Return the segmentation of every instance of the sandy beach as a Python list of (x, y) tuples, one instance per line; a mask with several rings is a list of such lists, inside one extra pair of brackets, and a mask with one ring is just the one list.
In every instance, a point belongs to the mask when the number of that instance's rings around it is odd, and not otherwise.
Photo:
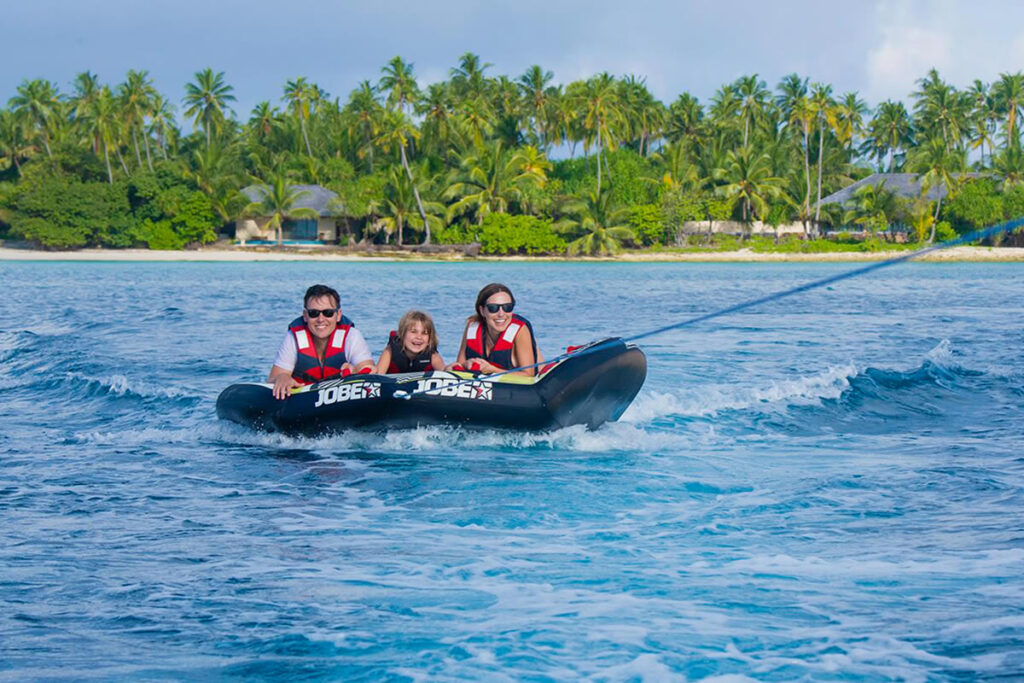
[[(457, 253), (429, 254), (399, 251), (389, 252), (357, 253), (328, 250), (217, 248), (175, 251), (160, 251), (141, 249), (85, 249), (73, 251), (53, 251), (0, 247), (0, 261), (86, 261), (109, 262), (210, 262), (363, 261), (367, 260), (390, 261), (412, 260), (419, 261), (595, 261), (640, 262), (856, 262), (888, 260), (907, 252), (843, 252), (799, 254), (795, 253), (759, 253), (746, 249), (727, 252), (626, 252), (613, 257), (554, 257), (484, 256), (472, 258)], [(918, 260), (937, 262), (1024, 262), (1024, 249), (1017, 248), (960, 246), (921, 255)]]

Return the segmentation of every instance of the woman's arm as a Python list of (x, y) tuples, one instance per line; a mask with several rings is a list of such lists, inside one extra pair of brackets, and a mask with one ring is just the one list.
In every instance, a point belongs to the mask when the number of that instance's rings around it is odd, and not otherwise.
[(431, 366), (433, 370), (445, 370), (445, 364), (440, 354), (436, 350), (431, 357)]
[[(513, 348), (512, 358), (514, 367), (531, 366), (541, 361), (540, 359), (534, 356), (533, 347), (533, 340), (529, 327), (524, 325), (515, 338)], [(511, 374), (520, 374), (528, 376), (533, 376), (537, 374), (537, 368), (529, 367)]]
[(466, 330), (468, 330), (469, 325), (469, 321), (467, 321), (466, 326), (461, 337), (461, 341), (456, 361), (443, 369), (451, 370), (454, 365), (462, 365), (464, 368), (466, 364)]

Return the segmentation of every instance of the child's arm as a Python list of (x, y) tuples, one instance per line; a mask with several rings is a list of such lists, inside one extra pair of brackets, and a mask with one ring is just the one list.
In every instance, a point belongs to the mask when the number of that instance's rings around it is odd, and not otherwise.
[(391, 362), (391, 349), (389, 345), (383, 351), (375, 367), (374, 374), (385, 374), (390, 366)]
[(440, 354), (436, 351), (432, 354), (431, 361), (431, 366), (433, 370), (445, 370), (445, 364)]

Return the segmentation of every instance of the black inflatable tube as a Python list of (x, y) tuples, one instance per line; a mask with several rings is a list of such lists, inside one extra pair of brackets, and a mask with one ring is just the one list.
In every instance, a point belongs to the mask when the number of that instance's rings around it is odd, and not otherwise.
[[(269, 384), (242, 383), (229, 386), (217, 397), (217, 417), (261, 431), (316, 436), (352, 429), (385, 429), (437, 425), (456, 425), (468, 428), (543, 431), (580, 424), (592, 428), (619, 418), (642, 387), (646, 375), (646, 358), (641, 350), (616, 338), (596, 342), (578, 350), (535, 379), (507, 376), (493, 380), (468, 373), (439, 372), (413, 375), (353, 375), (304, 387), (283, 401), (273, 398)], [(406, 399), (395, 398), (395, 391), (406, 391), (429, 390)], [(473, 382), (458, 384), (469, 377)]]

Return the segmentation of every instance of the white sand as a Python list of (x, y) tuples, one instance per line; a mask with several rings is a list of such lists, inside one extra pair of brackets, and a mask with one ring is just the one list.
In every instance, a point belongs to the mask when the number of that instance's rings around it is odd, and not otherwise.
[[(356, 254), (327, 251), (320, 253), (309, 250), (254, 250), (234, 248), (212, 248), (183, 251), (157, 251), (142, 249), (87, 249), (72, 251), (49, 251), (0, 247), (0, 261), (86, 261), (133, 262), (205, 262), (308, 261), (360, 261), (367, 260), (390, 261), (408, 260), (427, 261), (454, 261), (473, 260), (457, 254), (420, 254), (408, 252), (398, 252), (375, 254)], [(783, 253), (757, 253), (744, 249), (730, 252), (627, 252), (612, 258), (596, 258), (482, 257), (478, 260), (505, 260), (526, 261), (549, 260), (587, 260), (633, 262), (853, 262), (886, 260), (902, 255), (907, 252), (840, 252), (805, 254)], [(923, 261), (1024, 262), (1024, 248), (960, 246), (933, 252), (918, 259)]]

